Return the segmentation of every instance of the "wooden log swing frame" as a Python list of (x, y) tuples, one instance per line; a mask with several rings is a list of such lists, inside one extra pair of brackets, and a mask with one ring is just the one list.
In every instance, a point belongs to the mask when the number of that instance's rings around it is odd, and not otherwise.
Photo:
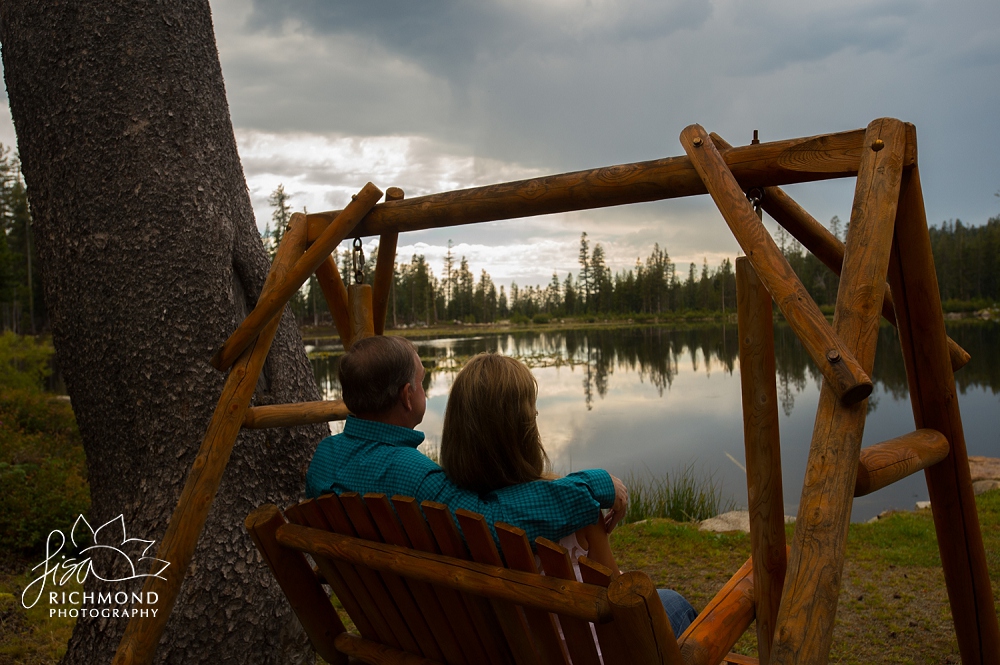
[[(1000, 635), (973, 492), (953, 373), (969, 361), (969, 355), (946, 335), (920, 185), (915, 127), (884, 117), (859, 130), (736, 147), (692, 124), (679, 137), (687, 155), (405, 199), (401, 190), (389, 187), (385, 203), (376, 204), (383, 193), (369, 182), (342, 211), (293, 215), (255, 308), (210, 360), (215, 368), (230, 374), (156, 557), (172, 562), (163, 579), (148, 576), (143, 592), (156, 592), (166, 605), (155, 617), (131, 618), (113, 662), (119, 665), (150, 663), (175, 602), (240, 428), (284, 427), (346, 418), (342, 401), (250, 407), (253, 392), (280, 317), (290, 296), (315, 272), (345, 348), (364, 336), (383, 333), (399, 232), (707, 194), (711, 195), (746, 256), (737, 259), (738, 317), (757, 637), (761, 663), (826, 663), (831, 644), (853, 498), (924, 469), (957, 639), (963, 663), (1000, 664)], [(775, 386), (772, 302), (778, 307), (824, 377), (791, 549), (785, 542)], [(899, 329), (916, 431), (861, 450), (878, 326), (883, 316)], [(745, 193), (753, 190), (768, 213), (841, 278), (833, 323), (827, 322), (765, 229)], [(838, 240), (780, 189), (781, 185), (856, 176), (857, 182), (846, 244)], [(380, 236), (374, 286), (345, 284), (329, 254), (345, 237)], [(680, 662), (687, 657), (671, 653), (662, 662)]]

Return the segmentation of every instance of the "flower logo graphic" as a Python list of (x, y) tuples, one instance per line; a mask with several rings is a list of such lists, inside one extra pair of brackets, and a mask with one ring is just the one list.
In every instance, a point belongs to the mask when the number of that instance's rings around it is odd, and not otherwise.
[[(113, 518), (95, 530), (81, 513), (73, 524), (69, 538), (80, 558), (68, 558), (62, 552), (66, 545), (67, 538), (61, 530), (54, 530), (49, 534), (46, 544), (46, 558), (31, 570), (43, 569), (41, 574), (26, 586), (22, 594), (22, 605), (26, 608), (33, 607), (42, 596), (47, 582), (60, 587), (74, 578), (82, 584), (90, 574), (105, 582), (122, 582), (145, 577), (155, 577), (166, 580), (163, 573), (171, 563), (148, 555), (156, 541), (127, 537), (123, 514)], [(33, 595), (30, 605), (28, 600)], [(125, 572), (116, 573), (119, 569)]]

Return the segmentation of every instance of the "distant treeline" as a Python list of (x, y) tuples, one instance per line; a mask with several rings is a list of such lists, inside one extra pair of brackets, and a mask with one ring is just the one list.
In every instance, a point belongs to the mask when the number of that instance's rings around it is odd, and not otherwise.
[(731, 261), (727, 258), (713, 271), (705, 261), (699, 270), (691, 263), (685, 277), (679, 275), (666, 250), (655, 244), (646, 259), (637, 259), (634, 268), (611, 272), (602, 244), (596, 243), (592, 248), (585, 232), (581, 237), (579, 253), (580, 269), (576, 275), (568, 272), (562, 280), (555, 272), (549, 284), (520, 286), (515, 281), (507, 290), (503, 285), (497, 286), (487, 271), (481, 270), (478, 278), (470, 271), (466, 257), (456, 258), (449, 247), (439, 279), (421, 254), (413, 256), (410, 262), (397, 265), (392, 302), (388, 317), (394, 324), (432, 323), (439, 320), (470, 322), (491, 322), (501, 319), (544, 319), (554, 317), (580, 317), (614, 315), (652, 315), (691, 310), (733, 310), (735, 306), (735, 278)]
[[(397, 263), (387, 325), (433, 324), (439, 321), (492, 322), (502, 319), (543, 321), (551, 318), (627, 316), (647, 317), (699, 311), (710, 313), (734, 311), (736, 298), (733, 265), (728, 257), (712, 269), (707, 262), (678, 267), (670, 258), (667, 249), (655, 243), (647, 256), (628, 269), (613, 271), (607, 264), (605, 249), (581, 234), (577, 273), (555, 274), (547, 285), (496, 285), (486, 269), (474, 276), (464, 255), (456, 257), (450, 246), (440, 273), (421, 255), (413, 255), (409, 262)], [(28, 197), (17, 157), (0, 143), (0, 301), (0, 328), (26, 334), (50, 329), (42, 292), (42, 277), (33, 240)], [(948, 310), (978, 309), (1000, 301), (1000, 215), (979, 226), (967, 226), (957, 219), (929, 229), (942, 297)], [(819, 306), (834, 304), (839, 279), (780, 229), (775, 239)], [(302, 323), (329, 321), (324, 300), (314, 277), (292, 302), (293, 311)], [(272, 223), (265, 232), (264, 244), (273, 252), (291, 215), (290, 197), (280, 185), (271, 195)], [(336, 256), (346, 282), (355, 274), (350, 252)], [(364, 278), (369, 284), (374, 276), (375, 253), (365, 257)], [(846, 235), (847, 227), (835, 216), (828, 226), (842, 240)]]
[(31, 220), (26, 189), (20, 170), (19, 160), (12, 154), (10, 149), (0, 144), (0, 246), (0, 329), (24, 334), (40, 332), (49, 328), (43, 296), (41, 275), (38, 267), (37, 254), (31, 234)]
[[(547, 285), (498, 287), (485, 269), (473, 276), (465, 256), (456, 259), (449, 246), (440, 279), (422, 255), (414, 255), (408, 263), (397, 264), (388, 325), (432, 324), (438, 321), (491, 322), (502, 319), (543, 321), (552, 317), (652, 316), (699, 311), (713, 313), (734, 312), (736, 297), (735, 278), (732, 262), (728, 258), (712, 269), (704, 259), (700, 268), (694, 262), (679, 271), (666, 250), (655, 243), (649, 255), (629, 269), (613, 272), (606, 264), (605, 251), (599, 242), (592, 246), (585, 232), (580, 241), (578, 273), (568, 273), (561, 279), (555, 272)], [(950, 221), (929, 230), (944, 307), (951, 312), (979, 309), (1000, 301), (1000, 217), (994, 217), (982, 226), (966, 226), (960, 221)], [(821, 306), (834, 306), (840, 279), (780, 228), (776, 240), (813, 299)], [(835, 216), (828, 226), (843, 241), (848, 229)], [(343, 256), (346, 274), (350, 257)]]

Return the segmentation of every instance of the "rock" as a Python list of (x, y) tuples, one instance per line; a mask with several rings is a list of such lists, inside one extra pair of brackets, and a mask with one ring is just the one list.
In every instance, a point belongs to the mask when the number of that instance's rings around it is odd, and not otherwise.
[(721, 532), (734, 531), (741, 531), (749, 533), (750, 528), (749, 511), (731, 511), (706, 520), (702, 521), (699, 529), (703, 531)]
[(929, 509), (931, 505), (931, 501), (920, 501), (915, 503), (915, 510), (920, 510)]
[[(750, 527), (749, 512), (745, 510), (740, 511), (731, 511), (706, 520), (702, 521), (698, 530), (705, 531), (718, 532), (741, 531), (749, 533)], [(786, 515), (784, 518), (786, 524), (795, 522), (795, 517)]]
[(1000, 481), (1000, 458), (994, 458), (982, 456), (969, 456), (970, 471), (973, 483), (983, 480), (995, 480)]
[(985, 479), (981, 480), (975, 480), (973, 484), (974, 495), (978, 495), (991, 490), (1000, 488), (1000, 480), (992, 479)]

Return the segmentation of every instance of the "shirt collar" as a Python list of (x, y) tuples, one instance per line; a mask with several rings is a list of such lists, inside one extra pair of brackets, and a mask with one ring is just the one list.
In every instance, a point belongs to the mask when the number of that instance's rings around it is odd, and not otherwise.
[(349, 414), (345, 424), (344, 434), (356, 438), (397, 446), (415, 448), (423, 442), (425, 438), (424, 433), (416, 430), (375, 421), (362, 419)]

